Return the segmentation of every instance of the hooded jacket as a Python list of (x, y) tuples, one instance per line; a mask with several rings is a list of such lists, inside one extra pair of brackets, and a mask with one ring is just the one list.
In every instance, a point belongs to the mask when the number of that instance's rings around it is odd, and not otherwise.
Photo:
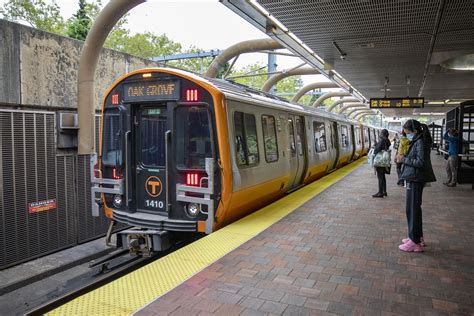
[(420, 133), (411, 143), (407, 155), (399, 162), (403, 164), (402, 169), (401, 180), (413, 182), (435, 182), (436, 180), (432, 167), (430, 155), (431, 150), (430, 145), (425, 143), (421, 134)]

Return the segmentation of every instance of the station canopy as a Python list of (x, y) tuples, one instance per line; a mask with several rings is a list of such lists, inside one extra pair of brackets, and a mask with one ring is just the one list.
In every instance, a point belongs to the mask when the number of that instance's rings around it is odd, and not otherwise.
[(357, 98), (368, 102), (370, 98), (391, 97), (425, 97), (425, 108), (381, 109), (384, 116), (397, 117), (417, 115), (431, 115), (444, 113), (464, 100), (474, 99), (474, 0), (377, 1), (361, 0), (357, 1), (261, 0), (257, 1), (233, 0), (221, 0), (227, 7), (276, 40), (345, 89), (353, 93)]

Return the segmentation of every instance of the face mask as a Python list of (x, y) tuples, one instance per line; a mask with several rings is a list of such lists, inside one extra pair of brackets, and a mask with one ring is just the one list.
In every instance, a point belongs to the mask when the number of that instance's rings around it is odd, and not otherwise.
[(407, 137), (409, 141), (412, 141), (414, 137), (414, 134), (410, 133), (411, 134), (406, 134), (406, 138)]

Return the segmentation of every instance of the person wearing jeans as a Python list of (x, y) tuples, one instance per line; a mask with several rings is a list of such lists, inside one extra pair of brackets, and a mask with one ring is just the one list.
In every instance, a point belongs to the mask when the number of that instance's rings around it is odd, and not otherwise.
[(448, 178), (447, 182), (443, 183), (449, 187), (455, 187), (457, 183), (457, 179), (458, 157), (458, 144), (459, 140), (458, 138), (459, 132), (455, 129), (448, 129), (444, 135), (444, 139), (449, 143), (448, 152), (449, 155), (446, 166), (447, 178)]
[[(386, 183), (386, 179), (385, 174), (389, 173), (388, 168), (382, 167), (375, 167), (378, 180), (378, 192), (371, 197), (378, 198), (382, 198), (387, 195)], [(379, 142), (376, 143), (374, 149), (374, 157), (383, 150), (388, 150), (391, 144), (388, 138), (389, 135), (388, 130), (384, 129), (381, 132), (381, 136)]]
[(402, 163), (402, 174), (401, 179), (406, 182), (406, 212), (408, 228), (408, 238), (403, 239), (399, 249), (406, 252), (422, 252), (424, 244), (422, 218), (422, 200), (423, 190), (427, 182), (435, 182), (436, 180), (432, 167), (430, 156), (432, 140), (428, 127), (416, 120), (411, 119), (406, 122), (403, 127), (407, 137), (411, 142), (406, 156), (397, 155), (397, 162)]

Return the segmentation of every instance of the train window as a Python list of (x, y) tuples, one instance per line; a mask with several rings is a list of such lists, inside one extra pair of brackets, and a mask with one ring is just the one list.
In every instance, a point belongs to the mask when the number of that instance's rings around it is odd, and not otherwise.
[(361, 144), (361, 131), (360, 127), (356, 127), (356, 132), (357, 144)]
[(119, 108), (113, 108), (111, 109), (107, 109), (104, 113), (103, 135), (102, 154), (102, 164), (110, 166), (118, 166), (122, 165), (122, 149), (121, 136), (120, 117)]
[(264, 141), (265, 157), (267, 162), (274, 162), (278, 160), (278, 149), (276, 132), (276, 128), (275, 117), (267, 115), (262, 115), (261, 119), (262, 121), (262, 126)]
[(314, 141), (315, 147), (315, 152), (323, 152), (327, 150), (326, 140), (325, 129), (325, 124), (322, 122), (313, 121), (313, 126)]
[(296, 155), (296, 147), (294, 135), (294, 130), (293, 121), (290, 117), (288, 120), (289, 138), (289, 140), (291, 155), (294, 156)]
[(364, 128), (364, 140), (367, 145), (369, 142), (369, 136), (368, 132), (369, 133), (367, 128)]
[(296, 121), (296, 133), (297, 139), (296, 137), (298, 152), (298, 153), (301, 157), (303, 154), (303, 140), (304, 130), (304, 126), (299, 118), (297, 118)]
[(348, 133), (348, 129), (347, 126), (343, 125), (341, 125), (341, 146), (344, 147), (348, 147), (349, 143)]
[(255, 115), (239, 112), (234, 112), (234, 122), (237, 162), (239, 166), (249, 165), (247, 166), (255, 165), (259, 163), (259, 157), (257, 135)]
[(199, 169), (205, 169), (205, 158), (209, 158), (212, 157), (211, 132), (209, 114), (208, 109), (204, 107), (191, 106), (193, 107), (185, 106), (187, 107), (178, 107), (176, 111), (176, 150), (177, 168)]
[(167, 129), (166, 112), (156, 108), (142, 108), (140, 115), (140, 123), (139, 127), (140, 131), (140, 158), (143, 165), (152, 167), (165, 166), (166, 162), (165, 153), (165, 139), (164, 135)]

